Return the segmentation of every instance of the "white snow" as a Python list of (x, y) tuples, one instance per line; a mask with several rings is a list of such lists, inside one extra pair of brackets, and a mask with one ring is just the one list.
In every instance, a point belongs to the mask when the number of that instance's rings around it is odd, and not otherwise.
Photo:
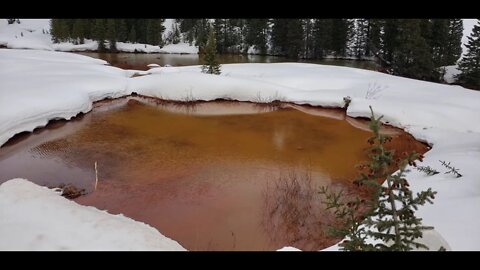
[(463, 25), (464, 27), (462, 41), (462, 51), (463, 51), (462, 55), (466, 53), (467, 51), (467, 49), (465, 45), (468, 41), (468, 37), (471, 33), (475, 24), (477, 24), (478, 19), (463, 19)]
[(160, 52), (164, 53), (179, 54), (198, 54), (199, 50), (197, 46), (194, 46), (187, 43), (181, 42), (177, 44), (170, 44), (166, 45), (160, 49)]
[(176, 242), (162, 235), (154, 228), (146, 224), (133, 220), (122, 215), (113, 215), (95, 208), (80, 205), (61, 196), (60, 193), (45, 187), (41, 187), (24, 179), (17, 179), (8, 180), (0, 186), (0, 240), (0, 250), (175, 250), (180, 251), (185, 249)]
[(451, 65), (449, 66), (442, 67), (446, 69), (445, 70), (444, 78), (445, 82), (450, 83), (454, 83), (456, 79), (455, 80), (455, 75), (460, 74), (460, 70), (458, 69), (458, 65)]
[[(126, 71), (105, 65), (104, 61), (67, 53), (32, 50), (16, 50), (0, 49), (0, 141), (0, 145), (4, 143), (14, 134), (44, 125), (49, 119), (70, 117), (79, 112), (90, 110), (93, 101), (109, 96), (120, 96), (135, 92), (146, 95), (178, 100), (212, 100), (218, 98), (257, 101), (285, 100), (296, 103), (336, 107), (343, 107), (343, 97), (350, 96), (352, 101), (347, 111), (347, 115), (369, 117), (371, 104), (377, 115), (383, 114), (385, 122), (403, 128), (417, 138), (432, 145), (433, 149), (426, 154), (422, 165), (430, 165), (443, 173), (428, 177), (417, 171), (410, 172), (407, 177), (414, 191), (424, 190), (430, 187), (438, 192), (433, 205), (426, 205), (419, 210), (419, 214), (424, 220), (424, 224), (431, 225), (453, 250), (480, 250), (480, 214), (477, 209), (480, 203), (480, 127), (477, 123), (480, 118), (480, 92), (456, 86), (445, 85), (398, 77), (376, 72), (344, 67), (294, 63), (256, 64), (236, 64), (222, 65), (222, 76), (200, 73), (200, 66), (153, 68), (143, 74), (151, 75), (129, 78), (133, 71)], [(450, 161), (464, 176), (458, 179), (445, 172), (438, 160)], [(426, 241), (439, 240), (428, 236)]]
[(15, 134), (24, 131), (32, 131), (35, 127), (44, 126), (49, 119), (62, 118), (69, 119), (81, 112), (87, 112), (91, 109), (92, 101), (108, 97), (118, 97), (126, 94), (127, 78), (128, 72), (121, 69), (105, 65), (105, 61), (71, 53), (30, 50), (0, 49), (0, 77), (3, 81), (0, 85), (0, 145), (4, 143)]
[[(44, 50), (67, 51), (92, 51), (97, 49), (98, 45), (96, 41), (86, 39), (84, 44), (74, 44), (70, 42), (53, 43), (50, 33), (50, 19), (20, 19), (21, 23), (8, 24), (6, 19), (0, 19), (0, 44), (8, 48), (19, 49), (35, 49)], [(117, 50), (122, 52), (163, 53), (186, 54), (198, 54), (198, 48), (185, 43), (173, 44), (169, 44), (162, 48), (158, 46), (154, 46), (147, 44), (117, 42)], [(173, 23), (173, 19), (167, 19), (163, 25), (168, 26)]]

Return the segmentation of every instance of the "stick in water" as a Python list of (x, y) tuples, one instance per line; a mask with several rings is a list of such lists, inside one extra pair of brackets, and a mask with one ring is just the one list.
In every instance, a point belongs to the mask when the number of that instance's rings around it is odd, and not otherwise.
[(98, 176), (97, 165), (97, 161), (95, 161), (95, 175), (96, 179), (95, 184), (95, 189), (94, 189), (96, 192), (98, 181)]

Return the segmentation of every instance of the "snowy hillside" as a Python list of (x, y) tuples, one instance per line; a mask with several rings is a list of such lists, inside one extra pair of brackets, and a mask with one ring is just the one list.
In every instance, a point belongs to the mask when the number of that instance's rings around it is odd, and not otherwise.
[[(222, 65), (222, 76), (202, 74), (199, 66), (183, 67), (155, 68), (143, 73), (150, 75), (131, 78), (132, 72), (105, 65), (104, 61), (74, 54), (34, 50), (20, 50), (0, 49), (0, 146), (17, 133), (45, 125), (49, 119), (64, 118), (68, 119), (80, 112), (88, 112), (92, 107), (92, 102), (109, 96), (116, 97), (135, 92), (145, 95), (182, 101), (187, 96), (202, 100), (221, 98), (246, 101), (270, 100), (279, 99), (296, 103), (336, 107), (344, 106), (343, 97), (350, 96), (352, 101), (347, 111), (347, 115), (368, 117), (370, 113), (368, 106), (372, 105), (376, 113), (384, 115), (383, 121), (406, 130), (417, 138), (432, 145), (433, 149), (426, 153), (423, 164), (442, 170), (438, 160), (447, 160), (461, 170), (462, 179), (443, 173), (428, 177), (417, 171), (410, 172), (407, 177), (414, 192), (431, 188), (439, 192), (433, 204), (419, 209), (419, 214), (424, 220), (424, 224), (433, 226), (453, 250), (480, 250), (480, 215), (476, 207), (480, 204), (480, 147), (480, 126), (476, 124), (480, 118), (480, 92), (458, 87), (415, 80), (364, 70), (342, 67), (294, 63), (262, 64), (240, 64)], [(121, 237), (122, 244), (102, 245), (98, 247), (128, 249), (124, 244), (133, 239), (121, 226), (108, 226), (102, 223), (114, 222), (115, 217), (90, 210), (67, 201), (54, 193), (21, 180), (12, 180), (1, 185), (0, 192), (0, 236), (3, 249), (57, 249), (64, 246), (60, 239), (77, 231), (76, 226), (86, 226), (83, 232), (101, 236), (108, 227), (110, 235)], [(180, 249), (176, 243), (167, 241), (159, 234), (152, 233), (150, 228), (138, 223), (135, 230), (150, 235), (152, 241), (166, 245), (145, 243), (140, 236), (132, 249)], [(24, 231), (51, 220), (58, 238), (38, 237), (38, 229), (27, 235)], [(88, 218), (98, 223), (99, 227), (89, 227), (80, 221), (72, 228), (68, 220), (75, 217), (77, 212), (92, 211)], [(13, 209), (26, 213), (42, 211), (51, 208), (54, 203), (61, 205), (58, 215), (32, 215), (27, 218), (16, 213)], [(35, 199), (28, 197), (30, 192), (49, 199)], [(75, 249), (91, 248), (92, 246), (66, 246)], [(14, 244), (13, 239), (22, 237), (22, 241)], [(18, 229), (21, 224), (25, 230)]]
[[(96, 50), (98, 46), (96, 41), (89, 40), (85, 40), (85, 44), (76, 45), (68, 42), (57, 43), (53, 43), (50, 34), (50, 19), (20, 19), (20, 24), (15, 23), (9, 25), (6, 19), (0, 19), (0, 45), (8, 48), (23, 49), (37, 49), (44, 50), (67, 51), (83, 51)], [(162, 48), (146, 44), (117, 42), (117, 50), (125, 52), (167, 53), (173, 53), (198, 54), (198, 47), (192, 46), (186, 43), (170, 44)], [(166, 19), (164, 25), (166, 29), (164, 36), (168, 35), (174, 19)]]

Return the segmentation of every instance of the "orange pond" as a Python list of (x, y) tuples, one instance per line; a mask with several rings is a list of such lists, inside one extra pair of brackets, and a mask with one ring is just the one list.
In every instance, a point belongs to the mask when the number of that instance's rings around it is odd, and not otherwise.
[[(317, 191), (320, 185), (350, 186), (356, 175), (355, 165), (366, 158), (367, 140), (371, 134), (366, 127), (366, 121), (347, 117), (343, 111), (285, 104), (276, 107), (247, 103), (220, 101), (185, 105), (161, 102), (139, 96), (95, 103), (93, 111), (69, 121), (56, 121), (29, 134), (25, 133), (16, 136), (0, 149), (0, 183), (12, 178), (21, 177), (45, 186), (57, 186), (62, 183), (86, 189), (88, 194), (74, 200), (80, 204), (91, 205), (115, 214), (120, 213), (153, 226), (166, 236), (174, 239), (189, 250), (273, 250), (286, 246), (295, 246), (308, 250), (319, 249), (332, 244), (337, 240), (324, 236), (324, 226), (330, 221), (322, 219), (322, 208)], [(424, 154), (427, 147), (399, 129), (384, 126), (383, 131), (395, 137), (390, 144), (399, 151), (415, 150)], [(93, 191), (95, 180), (94, 164), (97, 160), (99, 181), (97, 190)]]

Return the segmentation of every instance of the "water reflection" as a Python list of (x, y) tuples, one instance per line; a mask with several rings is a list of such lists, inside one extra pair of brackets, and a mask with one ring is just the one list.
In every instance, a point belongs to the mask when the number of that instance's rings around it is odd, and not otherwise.
[[(319, 185), (347, 185), (356, 175), (355, 165), (365, 158), (365, 150), (370, 133), (354, 127), (342, 119), (349, 118), (328, 110), (302, 106), (303, 113), (297, 106), (280, 103), (274, 106), (225, 101), (189, 103), (168, 102), (139, 97), (130, 97), (96, 104), (91, 112), (72, 121), (61, 121), (28, 135), (17, 136), (0, 149), (0, 182), (17, 177), (22, 177), (43, 185), (72, 184), (79, 188), (84, 188), (90, 193), (74, 200), (79, 203), (122, 214), (150, 225), (190, 250), (274, 250), (291, 244), (307, 249), (317, 249), (329, 243), (322, 230), (322, 225), (329, 222), (328, 216), (323, 215), (314, 192)], [(394, 146), (399, 152), (417, 147), (421, 150), (423, 145), (401, 134), (393, 137)], [(287, 172), (306, 167), (311, 176), (305, 177), (301, 174), (291, 177)], [(94, 162), (98, 162), (98, 189), (94, 192), (95, 175)], [(279, 172), (283, 172), (284, 177), (278, 177)]]
[[(114, 66), (126, 69), (148, 70), (147, 64), (157, 64), (163, 66), (167, 65), (176, 66), (203, 65), (203, 56), (196, 54), (165, 54), (155, 53), (151, 54), (131, 53), (108, 53), (86, 52), (76, 52), (76, 53), (105, 60)], [(375, 62), (367, 61), (342, 60), (338, 59), (302, 59), (294, 60), (283, 57), (275, 56), (249, 55), (233, 54), (222, 54), (217, 56), (220, 64), (241, 63), (270, 63), (291, 62), (312, 63), (329, 65), (353, 67), (358, 68), (373, 70), (378, 67)]]

